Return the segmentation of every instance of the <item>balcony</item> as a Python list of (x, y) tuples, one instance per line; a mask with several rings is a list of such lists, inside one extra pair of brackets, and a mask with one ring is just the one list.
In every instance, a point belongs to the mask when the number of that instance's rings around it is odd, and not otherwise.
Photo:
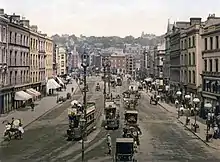
[(204, 76), (216, 77), (220, 77), (220, 72), (213, 72), (203, 71), (202, 74)]

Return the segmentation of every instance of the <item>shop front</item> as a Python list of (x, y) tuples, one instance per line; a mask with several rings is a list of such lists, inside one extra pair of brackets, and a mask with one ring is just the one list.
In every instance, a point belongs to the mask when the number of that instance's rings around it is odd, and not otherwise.
[(13, 88), (11, 87), (6, 87), (1, 89), (0, 100), (0, 114), (4, 114), (9, 112), (13, 110), (13, 103), (12, 105), (13, 101), (12, 103), (13, 99)]

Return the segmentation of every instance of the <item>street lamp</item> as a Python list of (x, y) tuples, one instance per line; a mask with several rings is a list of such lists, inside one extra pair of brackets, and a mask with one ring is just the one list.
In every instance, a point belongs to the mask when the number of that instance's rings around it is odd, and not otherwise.
[[(181, 93), (181, 91), (177, 91), (176, 94), (177, 95), (179, 104), (180, 104), (181, 100), (182, 91)], [(178, 105), (178, 119), (180, 116), (180, 105)]]
[(197, 122), (196, 124), (197, 118), (197, 107), (200, 102), (199, 98), (194, 98), (193, 100), (194, 106), (195, 104), (194, 111), (195, 120), (194, 125), (194, 130), (196, 133), (197, 127)]
[(81, 129), (82, 141), (82, 162), (84, 162), (84, 150), (85, 152), (84, 143), (84, 139), (86, 132), (85, 131), (86, 123), (86, 119), (84, 118), (80, 118), (79, 124)]
[(86, 120), (86, 116), (87, 100), (87, 90), (86, 92), (87, 84), (87, 80), (86, 82), (87, 78), (86, 78), (88, 63), (88, 55), (86, 51), (85, 51), (83, 55), (83, 61), (81, 65), (83, 67), (84, 71), (84, 89), (83, 93), (84, 91), (83, 100), (83, 119), (81, 120), (82, 124), (81, 122), (82, 126), (84, 124), (83, 130), (82, 133), (82, 162), (84, 162), (84, 153), (85, 149), (84, 145), (84, 141), (86, 137), (86, 127), (85, 123), (87, 122)]
[[(208, 143), (209, 139), (209, 132), (208, 134), (209, 130), (209, 125), (208, 121), (209, 122), (207, 117), (207, 123), (206, 121), (207, 125), (206, 136), (206, 140)], [(205, 102), (204, 107), (209, 110), (212, 108), (212, 104), (210, 103), (206, 103)]]
[(191, 97), (191, 96), (187, 94), (186, 96), (185, 94), (186, 107), (187, 112), (186, 117), (187, 115), (186, 121), (186, 125), (188, 125), (189, 121), (189, 101)]

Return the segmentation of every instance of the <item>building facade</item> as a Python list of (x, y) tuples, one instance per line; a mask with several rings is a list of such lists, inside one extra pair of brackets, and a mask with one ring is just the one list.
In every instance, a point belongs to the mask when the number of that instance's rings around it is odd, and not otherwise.
[(165, 41), (164, 43), (157, 45), (154, 49), (154, 51), (155, 55), (154, 53), (155, 59), (154, 57), (155, 62), (155, 66), (154, 71), (156, 79), (157, 78), (162, 78), (163, 76), (163, 68), (165, 56)]
[(134, 71), (135, 67), (135, 60), (133, 54), (126, 54), (126, 73), (131, 75), (135, 73)]
[(67, 68), (66, 70), (67, 64), (67, 57), (66, 53), (67, 51), (65, 47), (59, 47), (58, 63), (58, 68), (59, 66), (58, 71), (58, 75), (62, 75), (67, 74)]
[(111, 64), (111, 68), (114, 73), (125, 73), (126, 71), (126, 58), (125, 54), (113, 54), (113, 56), (112, 54), (110, 58)]
[(41, 87), (41, 83), (39, 77), (39, 43), (39, 38), (38, 27), (36, 25), (32, 25), (30, 28), (30, 81), (32, 84), (33, 88), (37, 89), (39, 91)]
[(9, 20), (6, 18), (2, 16), (1, 15), (2, 14), (4, 14), (4, 11), (0, 11), (0, 83), (0, 88), (3, 87), (7, 85), (7, 77), (8, 71), (7, 62), (6, 58), (7, 60), (8, 44), (8, 24)]
[(46, 79), (48, 79), (52, 78), (53, 74), (53, 45), (54, 47), (52, 39), (50, 37), (46, 36), (45, 39), (45, 73)]
[(220, 97), (220, 46), (220, 39), (219, 41), (220, 35), (220, 17), (215, 17), (215, 15), (209, 15), (209, 16), (203, 28), (201, 36), (202, 36), (202, 48), (203, 68), (202, 78), (203, 84), (202, 91), (203, 103), (210, 102), (219, 113)]
[(58, 60), (58, 56), (59, 48), (58, 47), (54, 42), (53, 47), (53, 76), (56, 76), (57, 74), (57, 69), (58, 65), (57, 60), (58, 62), (57, 58)]

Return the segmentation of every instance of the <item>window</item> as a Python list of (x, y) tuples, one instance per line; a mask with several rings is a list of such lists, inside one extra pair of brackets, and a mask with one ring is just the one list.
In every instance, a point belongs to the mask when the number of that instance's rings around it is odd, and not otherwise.
[(204, 42), (205, 50), (207, 50), (207, 38), (205, 38)]
[(22, 35), (20, 35), (20, 45), (23, 45), (22, 39)]
[(189, 71), (189, 83), (191, 83), (191, 71)]
[(210, 59), (209, 62), (209, 71), (212, 72), (212, 59)]
[(187, 55), (185, 53), (184, 57), (185, 65), (187, 65)]
[(23, 58), (23, 54), (24, 53), (20, 52), (20, 63), (22, 67), (23, 65), (22, 60)]
[(61, 57), (61, 59), (64, 59), (64, 54), (62, 54)]
[(187, 40), (185, 38), (184, 43), (184, 49), (187, 49)]
[(189, 42), (188, 46), (190, 49), (191, 45), (191, 38), (189, 36), (189, 40), (188, 44)]
[(192, 44), (194, 48), (195, 46), (195, 36), (193, 36), (192, 39)]
[(23, 71), (21, 71), (21, 77), (20, 75), (21, 79), (21, 83), (23, 83)]
[(193, 81), (194, 85), (196, 81), (194, 80), (196, 80), (195, 77), (196, 79), (195, 72), (196, 71), (193, 71)]
[(185, 49), (183, 47), (183, 39), (181, 42), (181, 49)]
[(193, 58), (192, 62), (193, 60), (193, 65), (197, 64), (196, 63), (195, 57), (195, 53), (193, 51), (193, 55), (192, 58), (193, 56), (192, 60)]
[(15, 84), (17, 84), (17, 71), (15, 71)]
[(215, 59), (215, 69), (217, 73), (218, 71), (218, 59)]
[(214, 49), (213, 48), (213, 37), (210, 37), (210, 50)]
[(216, 36), (216, 49), (219, 49), (219, 36)]
[(61, 61), (61, 67), (64, 67), (64, 61)]
[(15, 60), (14, 64), (16, 67), (17, 62), (16, 57), (17, 59), (17, 51), (15, 51)]
[(9, 41), (11, 44), (12, 33), (10, 30), (9, 37)]
[(189, 56), (188, 65), (191, 65), (191, 53), (189, 53)]
[(12, 83), (12, 71), (10, 71), (10, 86)]
[(31, 49), (35, 48), (33, 47), (33, 43), (34, 41), (32, 39), (31, 37), (30, 42)]
[(207, 70), (207, 60), (204, 60), (204, 68), (206, 72)]
[(17, 33), (15, 33), (14, 43), (17, 44)]

